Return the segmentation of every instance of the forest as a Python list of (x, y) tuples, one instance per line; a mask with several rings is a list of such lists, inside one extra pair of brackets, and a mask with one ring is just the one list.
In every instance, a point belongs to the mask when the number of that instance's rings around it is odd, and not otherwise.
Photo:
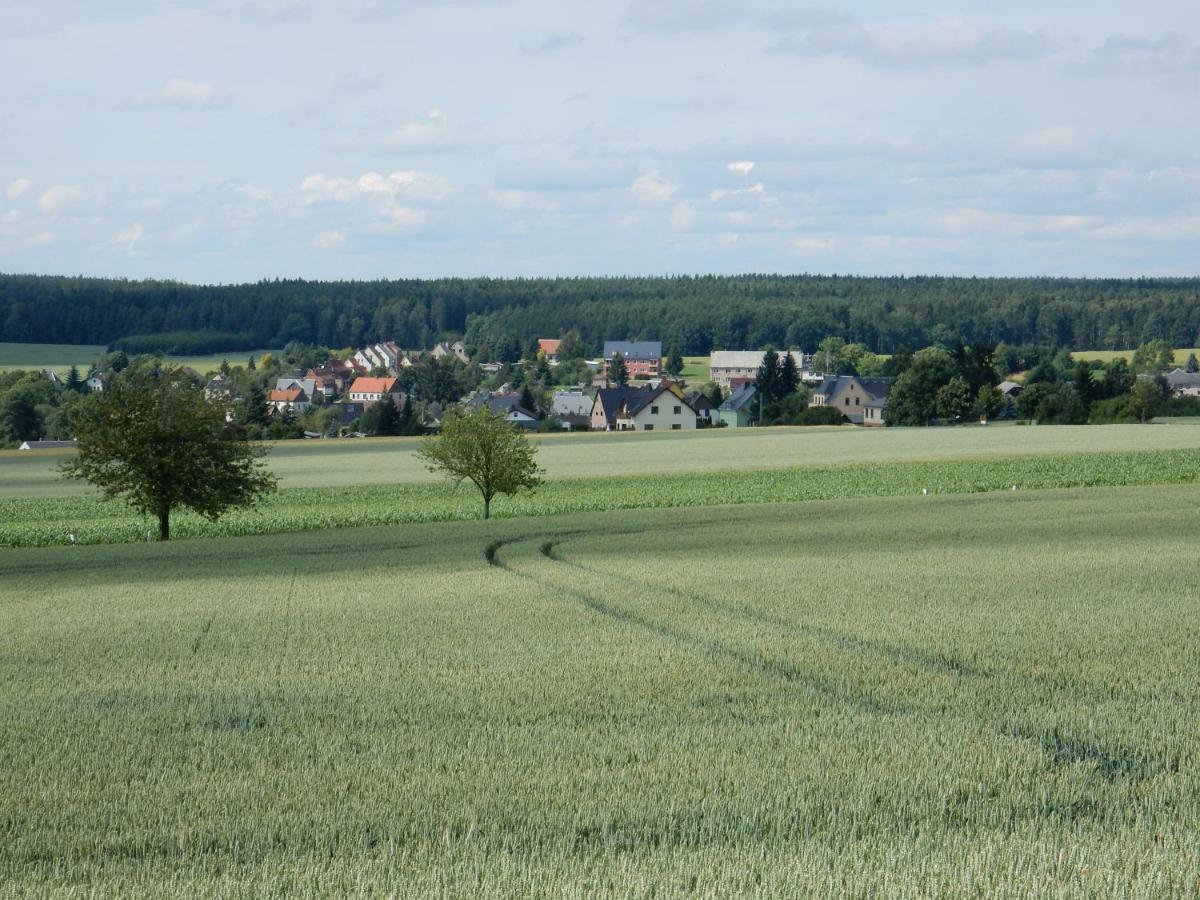
[(703, 355), (715, 348), (795, 347), (812, 351), (824, 337), (835, 336), (881, 354), (908, 352), (933, 344), (1031, 344), (1088, 349), (1128, 348), (1159, 338), (1180, 347), (1200, 344), (1200, 279), (1104, 279), (791, 276), (771, 275), (589, 278), (334, 281), (276, 280), (237, 285), (193, 285), (176, 282), (0, 274), (0, 342), (101, 343), (134, 351), (157, 349), (146, 345), (152, 336), (169, 334), (171, 347), (220, 352), (298, 342), (345, 348), (384, 338), (412, 348), (428, 347), (441, 338), (461, 337), (478, 349), (577, 331), (588, 353), (597, 353), (604, 339), (655, 339), (686, 354)]

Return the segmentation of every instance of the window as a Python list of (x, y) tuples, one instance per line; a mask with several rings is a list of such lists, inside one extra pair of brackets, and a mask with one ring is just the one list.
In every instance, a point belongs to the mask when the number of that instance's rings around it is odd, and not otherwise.
[(673, 413), (677, 415), (681, 414), (682, 408), (681, 406), (677, 405), (673, 407)]
[(674, 423), (676, 424), (672, 424), (671, 429), (674, 430), (681, 430), (683, 426), (679, 423)]
[(849, 407), (851, 404), (850, 398), (846, 396), (845, 401), (845, 406)]
[(658, 406), (654, 405), (653, 407), (652, 405), (650, 410), (651, 414), (656, 415), (660, 412)]
[(654, 429), (654, 425), (652, 424), (646, 424), (643, 429), (649, 431)]
[(860, 398), (856, 397), (854, 398), (855, 406), (859, 406), (860, 404)]

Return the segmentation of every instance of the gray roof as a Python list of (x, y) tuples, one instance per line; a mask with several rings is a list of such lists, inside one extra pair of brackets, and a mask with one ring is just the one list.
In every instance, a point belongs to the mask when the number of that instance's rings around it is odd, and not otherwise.
[(635, 402), (640, 395), (648, 395), (653, 392), (653, 388), (646, 386), (641, 387), (609, 388), (602, 388), (597, 393), (597, 400), (601, 405), (606, 422), (610, 422), (616, 418), (617, 413), (622, 405), (629, 398)]
[(645, 360), (658, 360), (662, 358), (662, 345), (660, 341), (642, 341), (638, 342), (622, 341), (604, 341), (603, 357), (610, 360), (615, 353), (620, 353), (624, 359)]
[(1190, 373), (1178, 368), (1166, 375), (1166, 379), (1169, 386), (1173, 389), (1184, 387), (1189, 387), (1200, 386), (1200, 372), (1196, 373)]
[(23, 442), (18, 449), (25, 450), (36, 450), (57, 449), (74, 448), (78, 446), (77, 441), (73, 440), (31, 440)]
[(846, 375), (840, 376), (827, 376), (815, 393), (827, 397), (833, 394), (839, 386), (848, 386), (851, 380), (857, 380), (864, 391), (873, 399), (878, 399), (886, 397), (894, 380), (890, 378), (874, 377), (862, 377)]
[(719, 409), (726, 412), (739, 412), (748, 406), (757, 393), (757, 387), (753, 384), (745, 384), (736, 391), (731, 394), (722, 404)]

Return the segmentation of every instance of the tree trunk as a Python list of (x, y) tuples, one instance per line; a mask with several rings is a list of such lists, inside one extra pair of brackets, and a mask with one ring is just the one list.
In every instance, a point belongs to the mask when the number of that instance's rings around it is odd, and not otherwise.
[(490, 518), (490, 503), (491, 497), (487, 495), (484, 495), (484, 507), (483, 518), (486, 520)]
[(159, 523), (159, 540), (163, 542), (170, 540), (170, 527), (169, 523), (170, 509), (160, 510), (158, 515)]

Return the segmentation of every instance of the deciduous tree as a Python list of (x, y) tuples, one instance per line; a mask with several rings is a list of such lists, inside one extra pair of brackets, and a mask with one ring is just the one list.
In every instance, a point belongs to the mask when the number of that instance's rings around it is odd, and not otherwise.
[(512, 427), (502, 415), (493, 415), (484, 405), (470, 413), (451, 411), (444, 418), (440, 434), (428, 438), (417, 454), (431, 472), (441, 473), (455, 482), (469, 480), (477, 487), (483, 498), (483, 519), (490, 518), (490, 505), (495, 494), (514, 494), (523, 489), (534, 489), (540, 484), (542, 471), (537, 466), (535, 458), (537, 448), (521, 433)]
[(110, 498), (123, 497), (139, 511), (157, 517), (160, 541), (169, 540), (171, 512), (186, 507), (214, 521), (231, 507), (252, 505), (261, 495), (275, 489), (276, 481), (261, 461), (265, 450), (244, 440), (240, 429), (227, 423), (224, 403), (207, 400), (201, 385), (180, 371), (133, 370), (112, 380), (107, 390), (84, 401), (74, 420), (80, 455), (62, 467), (65, 476), (89, 481)]

